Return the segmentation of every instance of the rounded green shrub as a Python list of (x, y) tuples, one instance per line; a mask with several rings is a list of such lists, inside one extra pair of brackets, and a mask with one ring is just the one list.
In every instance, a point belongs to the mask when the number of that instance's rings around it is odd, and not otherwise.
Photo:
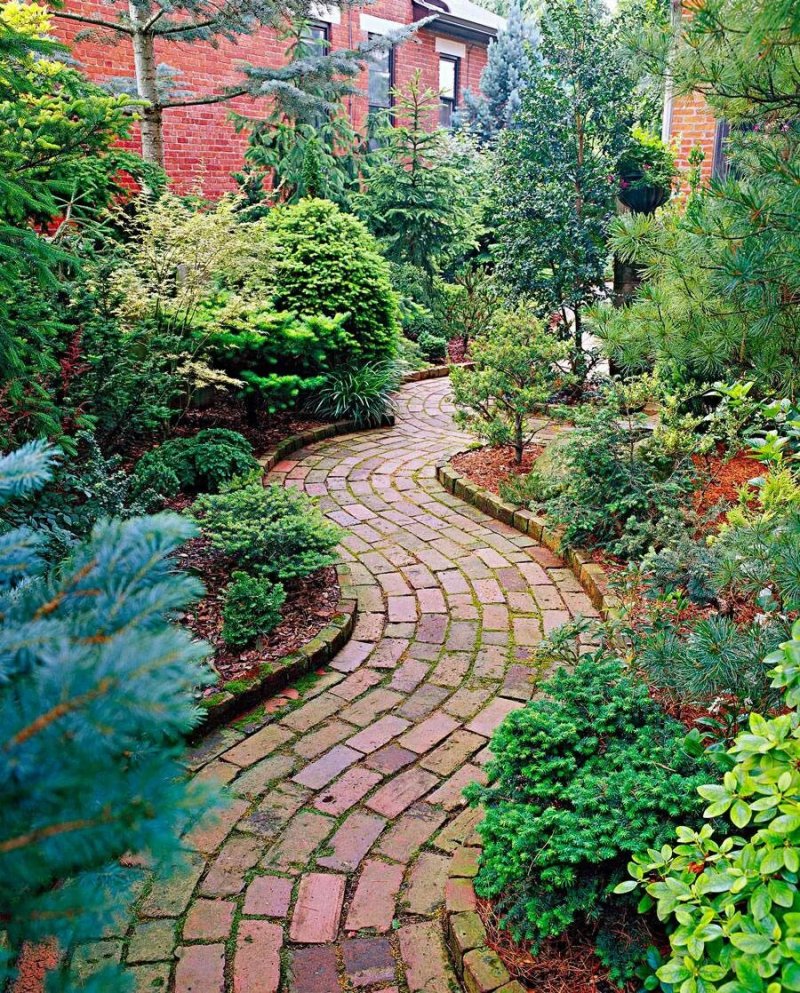
[(379, 251), (375, 240), (359, 220), (343, 212), (332, 202), (316, 199), (306, 199), (296, 204), (273, 208), (263, 222), (272, 256), (275, 261), (271, 291), (272, 303), (276, 311), (332, 317), (348, 314), (343, 328), (347, 332), (345, 346), (335, 357), (336, 364), (380, 361), (394, 355), (397, 338), (397, 301), (391, 285), (388, 264)]
[(308, 497), (293, 488), (284, 488), (275, 484), (265, 487), (258, 476), (252, 479), (238, 480), (219, 495), (202, 495), (192, 506), (192, 514), (199, 522), (203, 533), (209, 537), (213, 546), (250, 571), (275, 580), (289, 580), (303, 577), (335, 562), (336, 556), (333, 551), (341, 536), (340, 530), (327, 522), (319, 510)]
[(251, 576), (241, 571), (234, 571), (225, 593), (222, 636), (226, 643), (234, 648), (243, 647), (257, 638), (272, 631), (281, 620), (281, 609), (287, 596), (282, 584), (262, 577)]
[[(489, 786), (468, 788), (471, 802), (485, 807), (485, 818), (478, 829), (485, 844), (475, 888), (479, 895), (495, 900), (503, 924), (518, 939), (528, 939), (536, 952), (545, 939), (560, 935), (574, 923), (604, 930), (620, 928), (619, 914), (627, 909), (609, 895), (626, 874), (626, 865), (634, 852), (658, 847), (672, 837), (678, 823), (700, 820), (700, 803), (695, 791), (709, 773), (705, 763), (690, 756), (684, 745), (686, 730), (651, 699), (646, 684), (601, 650), (582, 659), (571, 673), (562, 669), (542, 689), (548, 696), (510, 714), (494, 735), (491, 746), (495, 756), (488, 766)], [(618, 979), (630, 972), (631, 962), (608, 963)], [(602, 955), (607, 943), (598, 935), (598, 950)]]
[(170, 439), (143, 455), (135, 467), (132, 479), (132, 490), (135, 496), (142, 498), (152, 506), (181, 492), (215, 492), (232, 477), (246, 474), (257, 467), (251, 444), (240, 433), (224, 428), (203, 429), (193, 436)]

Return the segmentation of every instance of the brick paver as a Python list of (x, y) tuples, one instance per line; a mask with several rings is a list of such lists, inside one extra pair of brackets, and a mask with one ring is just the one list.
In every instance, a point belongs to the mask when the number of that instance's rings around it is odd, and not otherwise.
[(341, 552), (359, 608), (354, 636), (310, 689), (283, 692), (280, 707), (271, 701), (246, 733), (231, 727), (208, 737), (186, 760), (195, 775), (226, 785), (231, 802), (187, 835), (191, 851), (184, 874), (145, 890), (121, 951), (137, 982), (150, 970), (170, 993), (339, 993), (343, 990), (448, 993), (461, 988), (446, 955), (438, 913), (446, 900), (464, 910), (475, 905), (469, 874), (445, 881), (451, 853), (473, 832), (478, 812), (463, 808), (463, 786), (484, 776), (488, 737), (509, 712), (522, 706), (534, 690), (534, 672), (526, 663), (548, 630), (590, 606), (573, 576), (553, 552), (446, 493), (435, 479), (435, 462), (465, 447), (470, 439), (453, 428), (448, 380), (432, 380), (402, 388), (396, 427), (331, 439), (295, 453), (277, 465), (272, 478), (318, 497), (322, 512), (348, 529)]

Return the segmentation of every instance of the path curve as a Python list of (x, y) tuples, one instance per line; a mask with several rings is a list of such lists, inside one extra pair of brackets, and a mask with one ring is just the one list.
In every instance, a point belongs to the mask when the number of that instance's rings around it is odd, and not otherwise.
[[(542, 635), (577, 614), (595, 614), (573, 576), (549, 550), (446, 493), (435, 479), (435, 462), (463, 448), (469, 439), (454, 428), (446, 378), (403, 387), (395, 428), (341, 437), (313, 445), (276, 466), (272, 476), (317, 497), (325, 514), (349, 530), (343, 551), (358, 596), (359, 614), (353, 638), (295, 710), (274, 713), (259, 729), (246, 735), (228, 729), (207, 739), (191, 758), (200, 776), (225, 781), (234, 799), (220, 820), (191, 833), (192, 873), (144, 892), (137, 919), (120, 941), (120, 953), (134, 971), (139, 990), (167, 989), (176, 993), (419, 993), (450, 993), (461, 988), (450, 968), (442, 938), (441, 916), (450, 853), (474, 830), (475, 814), (463, 806), (463, 785), (482, 776), (488, 737), (505, 715), (529, 698), (537, 675), (526, 663)], [(468, 883), (464, 893), (450, 892), (451, 900), (471, 900)]]

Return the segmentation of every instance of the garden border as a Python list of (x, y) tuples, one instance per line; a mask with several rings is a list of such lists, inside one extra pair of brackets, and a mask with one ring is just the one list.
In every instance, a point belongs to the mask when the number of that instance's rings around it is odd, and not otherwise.
[(549, 525), (546, 520), (530, 511), (505, 501), (498, 496), (472, 482), (453, 467), (450, 459), (436, 464), (436, 478), (447, 492), (500, 521), (531, 537), (564, 558), (572, 572), (581, 584), (595, 607), (602, 615), (607, 616), (617, 610), (620, 604), (619, 599), (608, 591), (608, 577), (603, 567), (592, 560), (590, 553), (582, 548), (561, 550), (562, 531)]

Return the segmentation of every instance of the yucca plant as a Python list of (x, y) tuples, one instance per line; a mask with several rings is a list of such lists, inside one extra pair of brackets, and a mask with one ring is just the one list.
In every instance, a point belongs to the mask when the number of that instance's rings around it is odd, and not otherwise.
[(350, 420), (358, 427), (367, 427), (380, 425), (393, 415), (395, 409), (392, 394), (399, 387), (402, 377), (398, 365), (393, 362), (376, 362), (357, 367), (351, 367), (329, 373), (309, 403), (308, 408), (314, 414), (330, 420)]

